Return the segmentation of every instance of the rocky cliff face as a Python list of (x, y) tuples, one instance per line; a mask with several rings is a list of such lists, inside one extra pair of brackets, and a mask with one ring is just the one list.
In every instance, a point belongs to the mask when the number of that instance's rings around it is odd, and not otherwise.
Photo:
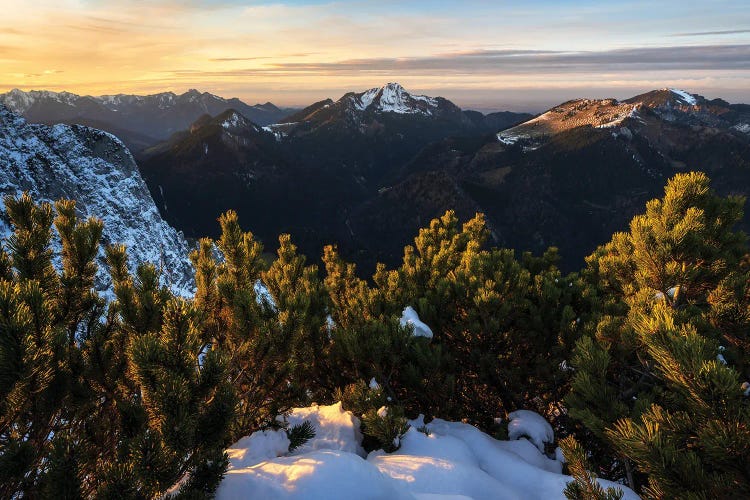
[[(0, 195), (17, 194), (27, 190), (36, 201), (52, 201), (62, 198), (75, 199), (81, 217), (96, 216), (104, 221), (103, 245), (122, 243), (127, 246), (132, 268), (139, 262), (150, 261), (162, 268), (165, 282), (179, 295), (190, 294), (193, 288), (192, 268), (188, 258), (189, 248), (182, 234), (167, 224), (161, 217), (130, 153), (120, 140), (106, 132), (78, 125), (32, 125), (0, 104)], [(97, 279), (97, 289), (107, 292), (111, 284), (105, 268), (103, 249), (100, 255), (100, 268)], [(0, 237), (8, 236), (11, 230), (8, 220), (4, 218), (0, 220)]]

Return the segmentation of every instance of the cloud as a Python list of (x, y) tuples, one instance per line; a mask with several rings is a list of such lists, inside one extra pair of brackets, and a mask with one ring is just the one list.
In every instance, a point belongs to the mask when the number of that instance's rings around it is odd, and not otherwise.
[(263, 56), (241, 57), (230, 57), (210, 58), (209, 61), (214, 62), (224, 62), (247, 61), (265, 60), (285, 58), (306, 57), (319, 54), (315, 52), (307, 52), (305, 53), (298, 53), (280, 54), (272, 56)]
[(681, 33), (673, 34), (669, 36), (676, 37), (696, 37), (700, 36), (721, 35), (746, 34), (750, 33), (750, 29), (741, 29), (737, 30), (710, 31), (697, 32)]
[(249, 61), (271, 59), (275, 58), (271, 56), (256, 56), (254, 57), (228, 57), (214, 58), (210, 58), (209, 61), (214, 62), (224, 62), (245, 61)]
[(348, 59), (335, 62), (280, 62), (270, 63), (258, 68), (213, 71), (179, 70), (169, 70), (177, 76), (199, 72), (205, 76), (222, 77), (244, 77), (256, 75), (288, 75), (292, 74), (321, 75), (391, 74), (428, 75), (451, 74), (490, 75), (507, 76), (511, 75), (552, 74), (563, 75), (594, 72), (629, 73), (643, 71), (655, 72), (685, 70), (747, 70), (750, 66), (750, 44), (735, 45), (709, 45), (630, 48), (600, 51), (586, 51), (479, 50), (440, 54), (426, 57), (388, 58), (368, 58)]
[(48, 69), (41, 72), (35, 73), (27, 73), (23, 75), (26, 78), (36, 78), (59, 74), (65, 72), (61, 70), (52, 69)]

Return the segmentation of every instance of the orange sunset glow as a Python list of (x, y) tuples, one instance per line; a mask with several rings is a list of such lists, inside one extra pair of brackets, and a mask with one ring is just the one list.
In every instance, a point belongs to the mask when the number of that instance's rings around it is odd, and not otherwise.
[(700, 5), (658, 24), (653, 18), (667, 6), (653, 8), (638, 2), (619, 6), (594, 3), (572, 11), (562, 2), (532, 2), (523, 8), (502, 2), (468, 2), (460, 7), (444, 2), (293, 2), (68, 0), (35, 2), (5, 0), (0, 27), (0, 89), (45, 89), (90, 94), (181, 92), (191, 88), (258, 102), (269, 100), (282, 105), (303, 105), (324, 97), (337, 97), (347, 90), (368, 88), (386, 81), (398, 81), (410, 88), (452, 98), (458, 103), (482, 107), (536, 108), (584, 93), (617, 97), (668, 84), (740, 99), (748, 93), (750, 72), (747, 30), (721, 29), (749, 15), (736, 2), (723, 9)]

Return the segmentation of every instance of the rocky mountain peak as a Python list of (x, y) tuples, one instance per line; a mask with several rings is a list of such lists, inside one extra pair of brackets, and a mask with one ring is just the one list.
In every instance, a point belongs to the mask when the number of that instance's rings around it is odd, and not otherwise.
[(352, 100), (356, 109), (361, 111), (370, 110), (380, 112), (390, 112), (402, 114), (420, 114), (431, 115), (438, 108), (438, 103), (437, 99), (420, 95), (410, 94), (404, 87), (397, 83), (392, 82), (382, 86), (370, 89), (360, 94), (356, 94), (352, 96)]
[(639, 103), (650, 108), (683, 108), (694, 107), (702, 104), (705, 100), (702, 96), (691, 94), (684, 90), (672, 88), (663, 88), (638, 95), (627, 100), (626, 102), (633, 103)]
[(259, 129), (255, 125), (234, 109), (229, 109), (216, 117), (216, 120), (220, 122), (222, 127), (226, 130), (235, 130), (239, 129), (250, 128), (254, 130)]

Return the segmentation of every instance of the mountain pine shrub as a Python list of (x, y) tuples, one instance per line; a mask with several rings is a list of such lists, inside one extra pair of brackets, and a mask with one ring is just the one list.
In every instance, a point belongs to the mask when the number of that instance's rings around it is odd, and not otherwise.
[[(173, 297), (158, 285), (159, 276), (153, 266), (143, 265), (135, 278), (127, 272), (123, 247), (108, 249), (116, 298), (109, 306), (93, 289), (103, 223), (94, 219), (79, 221), (71, 201), (37, 204), (26, 194), (18, 198), (5, 197), (5, 206), (14, 231), (0, 255), (0, 473), (0, 497), (63, 498), (99, 497), (110, 498), (145, 498), (158, 496), (169, 490), (193, 498), (211, 496), (221, 478), (227, 463), (224, 451), (234, 410), (234, 390), (227, 382), (224, 360), (219, 353), (205, 353), (198, 321), (190, 304)], [(61, 271), (53, 267), (53, 221), (61, 246)]]
[(586, 447), (596, 451), (594, 458), (611, 479), (621, 478), (650, 497), (691, 498), (744, 496), (750, 486), (748, 471), (748, 401), (740, 385), (747, 379), (748, 275), (744, 257), (747, 251), (744, 235), (733, 228), (742, 217), (742, 198), (717, 196), (710, 188), (708, 177), (701, 173), (678, 174), (666, 185), (664, 198), (648, 202), (645, 214), (633, 218), (628, 232), (617, 234), (589, 258), (583, 274), (595, 314), (584, 337), (577, 343), (572, 363), (575, 369), (568, 403), (571, 415), (580, 420), (591, 434)]

